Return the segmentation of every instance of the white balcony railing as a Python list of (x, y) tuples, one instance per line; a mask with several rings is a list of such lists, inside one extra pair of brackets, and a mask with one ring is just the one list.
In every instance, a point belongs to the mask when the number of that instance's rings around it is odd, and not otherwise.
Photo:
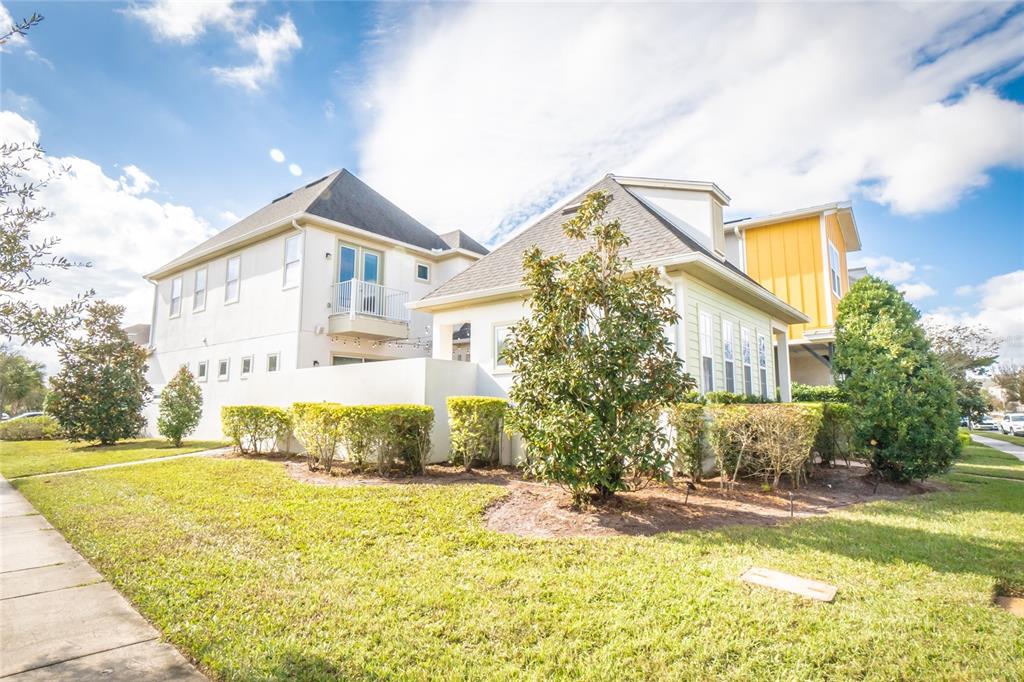
[(408, 323), (410, 319), (410, 312), (406, 306), (409, 299), (406, 291), (388, 288), (375, 283), (356, 280), (350, 280), (332, 285), (332, 314), (336, 315), (347, 314), (351, 319), (360, 316), (368, 316), (383, 320)]

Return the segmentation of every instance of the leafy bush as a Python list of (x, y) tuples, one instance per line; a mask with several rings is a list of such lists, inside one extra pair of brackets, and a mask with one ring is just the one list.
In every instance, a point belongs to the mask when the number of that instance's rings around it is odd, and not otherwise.
[(469, 396), (463, 397), (454, 396), (446, 399), (451, 437), (451, 447), (450, 460), (456, 464), (461, 463), (468, 472), (474, 461), (497, 463), (500, 455), (500, 446), (507, 401), (501, 398)]
[(338, 412), (340, 419), (338, 436), (352, 462), (360, 467), (370, 460), (376, 462), (378, 470), (382, 475), (387, 474), (400, 461), (409, 474), (419, 474), (423, 472), (430, 450), (430, 434), (433, 423), (433, 407), (418, 405), (394, 404), (366, 406), (341, 406)]
[(705, 401), (710, 404), (760, 404), (777, 402), (771, 399), (764, 398), (759, 395), (751, 395), (721, 391), (711, 391), (704, 394)]
[(290, 410), (290, 417), (294, 436), (303, 447), (307, 457), (307, 466), (311, 471), (319, 467), (330, 474), (341, 435), (345, 406), (332, 403), (295, 403)]
[(0, 422), (0, 440), (10, 441), (31, 440), (53, 440), (61, 437), (60, 425), (54, 417), (47, 415), (32, 417), (27, 417)]
[(182, 366), (172, 379), (166, 385), (160, 395), (159, 412), (157, 423), (158, 432), (172, 441), (175, 447), (180, 447), (184, 437), (194, 432), (202, 416), (202, 392), (187, 367)]
[(688, 475), (695, 481), (701, 481), (703, 470), (703, 460), (708, 447), (708, 430), (703, 406), (695, 403), (682, 402), (673, 406), (667, 412), (667, 420), (675, 435), (674, 443), (676, 467)]
[(815, 386), (798, 383), (792, 383), (792, 398), (793, 402), (804, 402), (835, 403), (842, 402), (842, 398), (838, 387), (834, 386)]
[(243, 405), (241, 406), (224, 406), (221, 411), (223, 432), (233, 443), (237, 451), (246, 454), (261, 454), (269, 440), (271, 448), (276, 447), (277, 443), (288, 436), (291, 427), (289, 412), (283, 408), (269, 406)]
[(110, 445), (121, 439), (136, 437), (145, 425), (143, 410), (152, 392), (146, 378), (146, 351), (131, 341), (120, 326), (124, 308), (101, 301), (96, 301), (89, 305), (81, 338), (72, 339), (58, 350), (62, 369), (50, 379), (51, 390), (46, 399), (46, 411), (57, 419), (65, 436), (71, 440), (99, 441), (102, 445)]
[[(961, 446), (967, 446), (971, 445), (971, 436), (969, 431), (965, 429), (959, 429), (958, 432), (958, 439), (960, 442)], [(1, 434), (0, 439), (3, 439)]]
[(708, 441), (713, 453), (720, 476), (720, 487), (727, 480), (735, 482), (745, 467), (749, 469), (755, 454), (756, 436), (750, 416), (751, 407), (744, 405), (725, 405), (718, 404), (710, 406), (708, 411), (712, 419), (708, 432)]
[(844, 459), (848, 465), (853, 451), (853, 424), (851, 411), (848, 404), (836, 402), (819, 403), (822, 409), (822, 422), (815, 439), (814, 449), (819, 455), (823, 464), (831, 466), (840, 458)]
[(891, 283), (870, 276), (860, 279), (841, 300), (836, 321), (836, 346), (833, 368), (839, 388), (851, 406), (855, 447), (869, 451), (872, 470), (881, 477), (896, 481), (922, 479), (948, 469), (959, 451), (960, 443), (957, 437), (959, 415), (953, 383), (930, 347), (924, 331), (918, 323), (919, 314)]

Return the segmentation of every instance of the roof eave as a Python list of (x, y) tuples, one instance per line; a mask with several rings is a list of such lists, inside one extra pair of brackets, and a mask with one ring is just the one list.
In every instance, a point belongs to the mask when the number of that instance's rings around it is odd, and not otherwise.
[(729, 205), (731, 199), (716, 183), (707, 181), (693, 181), (652, 178), (636, 176), (620, 176), (612, 174), (611, 176), (615, 181), (624, 186), (631, 186), (670, 189), (678, 189), (692, 191), (702, 191), (712, 193), (718, 201), (725, 206)]

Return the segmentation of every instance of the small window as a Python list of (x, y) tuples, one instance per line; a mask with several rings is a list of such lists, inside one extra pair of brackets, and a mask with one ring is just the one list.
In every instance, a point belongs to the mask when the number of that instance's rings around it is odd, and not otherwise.
[(225, 303), (233, 303), (239, 301), (240, 279), (240, 256), (236, 256), (226, 260), (225, 291)]
[(294, 287), (299, 285), (301, 276), (301, 235), (290, 236), (285, 241), (284, 269), (283, 284), (283, 288), (289, 288)]
[(713, 319), (711, 314), (707, 312), (700, 312), (700, 334), (699, 338), (701, 355), (702, 358), (701, 369), (702, 392), (707, 392), (714, 391), (714, 375), (713, 344)]
[(172, 280), (171, 285), (170, 312), (170, 317), (178, 317), (181, 312), (182, 286), (182, 277), (177, 277)]
[(267, 372), (274, 372), (278, 371), (279, 367), (279, 353), (272, 353), (267, 355), (267, 361), (266, 368)]
[(197, 381), (201, 382), (205, 382), (207, 380), (208, 366), (208, 361), (200, 361), (197, 365), (197, 370), (196, 375)]
[(221, 359), (218, 363), (218, 372), (217, 376), (219, 380), (223, 381), (228, 380), (229, 376), (229, 359)]
[(838, 250), (830, 240), (828, 245), (829, 249), (829, 262), (831, 286), (834, 293), (838, 296), (842, 295), (841, 287), (840, 266), (840, 256)]
[(732, 320), (722, 320), (722, 337), (725, 378), (725, 390), (731, 393), (735, 393), (734, 337), (734, 327)]
[(767, 353), (767, 337), (759, 333), (757, 338), (758, 354), (758, 358), (759, 376), (761, 392), (761, 398), (768, 399), (768, 393)]
[(248, 378), (252, 371), (253, 361), (253, 356), (246, 356), (241, 358), (241, 362), (240, 377), (244, 379)]
[(332, 366), (337, 366), (355, 364), (361, 364), (365, 361), (363, 358), (347, 356), (340, 356), (336, 355), (332, 357)]
[(494, 326), (494, 368), (497, 370), (506, 370), (510, 367), (506, 360), (503, 356), (505, 349), (510, 329), (509, 325)]
[(193, 310), (197, 312), (205, 309), (207, 296), (207, 270), (205, 267), (195, 271), (194, 278), (194, 301)]
[(741, 328), (741, 349), (743, 368), (744, 391), (746, 395), (753, 395), (752, 372), (752, 350), (751, 333), (749, 329)]
[(416, 265), (416, 280), (424, 282), (430, 282), (430, 267), (427, 263), (417, 262)]

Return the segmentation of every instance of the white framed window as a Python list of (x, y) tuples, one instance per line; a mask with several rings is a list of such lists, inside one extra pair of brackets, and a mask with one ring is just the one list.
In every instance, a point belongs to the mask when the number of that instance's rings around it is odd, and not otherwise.
[(733, 321), (724, 319), (722, 321), (722, 340), (725, 378), (725, 390), (731, 393), (736, 393), (735, 378), (734, 329)]
[(493, 365), (495, 370), (509, 370), (510, 366), (503, 356), (511, 326), (507, 324), (495, 325), (493, 329)]
[(234, 303), (239, 300), (240, 288), (240, 256), (235, 256), (227, 259), (226, 263), (225, 284), (225, 303)]
[(219, 381), (225, 381), (229, 379), (230, 361), (229, 359), (222, 359), (218, 361), (217, 377)]
[(207, 268), (203, 267), (195, 271), (194, 276), (194, 290), (193, 311), (198, 312), (204, 310), (206, 306), (207, 294)]
[(207, 380), (208, 372), (208, 361), (203, 361), (198, 362), (197, 367), (196, 378), (198, 382), (204, 382)]
[(301, 277), (301, 235), (295, 235), (285, 239), (284, 259), (283, 288), (291, 288), (299, 285)]
[(352, 356), (332, 355), (332, 366), (337, 366), (355, 364), (361, 364), (381, 361), (379, 359), (371, 358), (367, 358)]
[(423, 262), (417, 261), (415, 265), (416, 270), (415, 272), (416, 280), (422, 282), (430, 282), (430, 265)]
[(767, 337), (762, 334), (757, 334), (757, 345), (759, 376), (760, 387), (761, 393), (761, 397), (765, 399), (769, 398), (768, 391), (767, 352)]
[(251, 375), (253, 367), (253, 356), (244, 356), (241, 358), (240, 373), (240, 379), (247, 379)]
[(280, 362), (279, 353), (274, 352), (267, 355), (266, 370), (268, 372), (275, 372), (279, 370), (279, 360)]
[(179, 316), (181, 312), (182, 294), (182, 277), (177, 277), (171, 280), (170, 313), (170, 317), (174, 318)]
[(829, 256), (829, 266), (831, 286), (833, 293), (837, 296), (842, 296), (840, 269), (840, 255), (838, 250), (830, 240), (828, 244)]
[(753, 395), (752, 373), (752, 348), (751, 331), (745, 328), (741, 328), (741, 356), (743, 367), (744, 394), (748, 395)]
[(714, 391), (713, 327), (713, 317), (709, 312), (701, 311), (699, 315), (699, 341), (701, 356), (701, 382), (702, 392)]

